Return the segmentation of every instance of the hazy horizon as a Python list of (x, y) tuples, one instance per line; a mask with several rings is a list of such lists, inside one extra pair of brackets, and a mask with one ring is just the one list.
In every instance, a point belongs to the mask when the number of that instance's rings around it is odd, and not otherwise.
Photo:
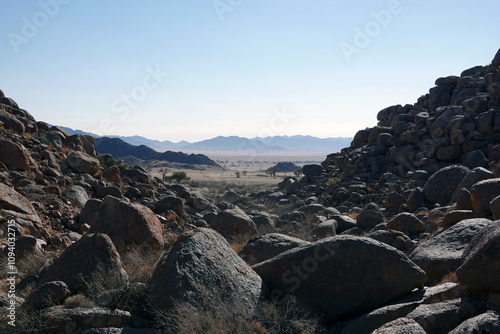
[(376, 115), (379, 110), (394, 104), (412, 104), (432, 87), (437, 77), (459, 74), (469, 67), (489, 64), (500, 45), (497, 33), (500, 29), (497, 13), (500, 4), (491, 0), (478, 2), (389, 0), (360, 2), (277, 0), (272, 2), (235, 0), (223, 0), (145, 3), (136, 1), (106, 2), (100, 1), (39, 0), (9, 3), (0, 26), (3, 71), (0, 80), (0, 89), (39, 120), (101, 135), (142, 136), (150, 139), (194, 142), (220, 136), (234, 135), (247, 138), (288, 135), (308, 135), (321, 138), (336, 137), (353, 137), (357, 130), (376, 125)]

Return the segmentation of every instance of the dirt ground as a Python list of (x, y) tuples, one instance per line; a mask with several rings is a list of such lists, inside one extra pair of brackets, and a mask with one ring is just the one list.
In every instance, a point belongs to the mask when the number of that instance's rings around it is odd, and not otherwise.
[[(207, 154), (210, 158), (218, 163), (224, 169), (212, 167), (203, 170), (181, 169), (175, 169), (171, 168), (167, 169), (166, 175), (169, 176), (173, 173), (181, 171), (185, 172), (190, 179), (186, 184), (197, 189), (202, 193), (219, 194), (228, 189), (234, 189), (244, 193), (254, 192), (267, 189), (276, 186), (285, 176), (294, 176), (294, 172), (282, 173), (278, 173), (273, 177), (264, 171), (280, 162), (292, 162), (301, 167), (306, 164), (319, 163), (325, 160), (326, 155), (318, 153), (276, 154), (263, 154), (254, 156), (225, 153), (219, 153)], [(154, 168), (151, 173), (155, 176), (162, 178), (161, 168)]]

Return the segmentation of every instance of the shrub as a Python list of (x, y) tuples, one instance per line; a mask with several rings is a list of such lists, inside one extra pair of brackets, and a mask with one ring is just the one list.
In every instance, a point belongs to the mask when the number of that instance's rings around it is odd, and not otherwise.
[(105, 156), (99, 156), (98, 159), (100, 163), (101, 166), (106, 169), (108, 168), (116, 165), (116, 161), (113, 157), (108, 155), (103, 155)]
[(179, 171), (181, 172), (175, 172), (168, 178), (171, 180), (175, 180), (177, 182), (181, 182), (183, 180), (190, 180), (190, 177), (187, 176), (186, 172)]
[(129, 165), (126, 164), (126, 163), (122, 163), (124, 164), (120, 164), (116, 166), (121, 170), (129, 169)]

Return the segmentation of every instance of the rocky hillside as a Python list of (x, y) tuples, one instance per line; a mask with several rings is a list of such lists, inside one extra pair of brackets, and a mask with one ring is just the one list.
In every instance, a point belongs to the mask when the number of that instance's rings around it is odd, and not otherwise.
[(12, 100), (0, 94), (0, 197), (1, 263), (0, 317), (2, 332), (15, 333), (355, 333), (500, 333), (500, 324), (500, 148), (500, 51), (490, 65), (474, 67), (457, 76), (438, 78), (435, 86), (414, 105), (388, 107), (377, 114), (378, 126), (358, 131), (350, 147), (330, 156), (320, 165), (304, 165), (302, 178), (287, 177), (273, 189), (245, 196), (230, 190), (211, 199), (178, 184), (166, 184), (139, 168), (100, 167), (92, 137), (66, 134), (61, 128), (38, 122)]
[(123, 159), (129, 156), (135, 157), (135, 158), (147, 161), (155, 160), (170, 163), (177, 163), (189, 165), (203, 165), (221, 167), (216, 163), (205, 155), (201, 154), (187, 154), (180, 152), (167, 151), (161, 153), (152, 149), (152, 148), (142, 145), (136, 146), (129, 144), (118, 138), (101, 137), (95, 139), (95, 148), (98, 153), (105, 154), (110, 154), (117, 158)]

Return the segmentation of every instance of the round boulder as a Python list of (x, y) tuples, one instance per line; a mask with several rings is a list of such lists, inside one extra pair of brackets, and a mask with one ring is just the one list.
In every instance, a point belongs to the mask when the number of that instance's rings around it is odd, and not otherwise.
[(66, 249), (45, 272), (40, 279), (39, 284), (42, 284), (53, 281), (64, 281), (72, 293), (86, 292), (89, 286), (88, 283), (94, 279), (97, 275), (107, 279), (109, 283), (114, 285), (113, 288), (127, 284), (128, 276), (123, 267), (120, 256), (117, 251), (110, 238), (106, 234), (97, 233), (95, 234), (86, 234)]
[(471, 199), (473, 210), (483, 215), (487, 216), (491, 214), (490, 202), (496, 197), (500, 194), (500, 178), (493, 178), (495, 179), (484, 180), (477, 183), (472, 186), (471, 191)]
[(123, 255), (134, 248), (147, 248), (152, 251), (158, 251), (163, 249), (164, 245), (164, 241), (163, 228), (158, 218), (149, 208), (137, 203), (130, 203), (108, 195), (103, 201), (94, 219), (94, 222), (88, 233), (105, 233), (110, 237), (119, 253)]
[(432, 204), (436, 203), (445, 204), (449, 203), (454, 193), (464, 177), (469, 173), (469, 169), (463, 166), (457, 165), (453, 165), (439, 170), (428, 179), (423, 189), (426, 199)]
[[(308, 305), (323, 316), (325, 321), (333, 321), (340, 318), (356, 314), (379, 306), (391, 300), (404, 295), (417, 287), (421, 287), (426, 279), (425, 272), (412, 262), (401, 252), (394, 248), (369, 238), (348, 236), (343, 235), (320, 240), (309, 245), (290, 250), (280, 254), (268, 260), (252, 266), (271, 290), (270, 298), (275, 301), (280, 299), (287, 293), (293, 293), (301, 303)], [(368, 279), (359, 279), (363, 277)]]
[(478, 219), (472, 219), (464, 220), (443, 231), (436, 235), (426, 242), (419, 245), (410, 255), (410, 259), (420, 267), (425, 270), (429, 279), (428, 283), (431, 284), (437, 283), (445, 276), (456, 271), (462, 261), (462, 256), (465, 250), (475, 235), (492, 222), (487, 219), (480, 218)]
[(221, 212), (216, 216), (214, 218), (210, 225), (211, 228), (217, 231), (230, 242), (240, 242), (245, 243), (258, 234), (257, 226), (249, 216), (239, 208), (228, 209)]
[(310, 243), (301, 239), (277, 233), (270, 233), (251, 240), (238, 254), (241, 258), (251, 265), (267, 260), (290, 249), (299, 247), (311, 244)]
[(500, 257), (498, 256), (500, 253), (500, 224), (496, 223), (487, 226), (474, 237), (463, 254), (463, 262), (457, 271), (457, 277), (462, 284), (470, 288), (478, 290), (500, 292)]
[(232, 305), (235, 313), (237, 312), (251, 316), (260, 297), (262, 282), (260, 278), (231, 248), (221, 235), (209, 228), (199, 228), (180, 236), (170, 251), (164, 256), (155, 269), (150, 286), (150, 296), (154, 306), (162, 310), (173, 310), (177, 306), (188, 304), (197, 310), (212, 310), (221, 305)]
[(79, 151), (73, 151), (67, 155), (66, 163), (75, 171), (81, 173), (87, 173), (93, 175), (99, 170), (100, 165), (99, 161), (95, 158), (83, 152)]

